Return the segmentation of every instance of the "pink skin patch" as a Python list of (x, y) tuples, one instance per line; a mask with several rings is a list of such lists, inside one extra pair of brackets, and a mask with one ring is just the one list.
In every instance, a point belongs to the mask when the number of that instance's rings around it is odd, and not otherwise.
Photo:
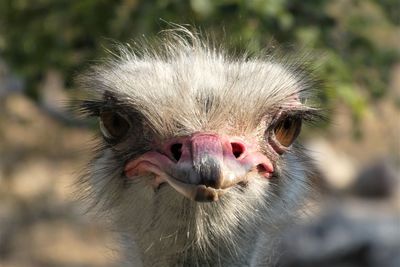
[(161, 149), (148, 152), (135, 159), (128, 161), (125, 167), (125, 175), (129, 178), (134, 179), (143, 174), (152, 174), (156, 177), (152, 180), (154, 188), (165, 182), (169, 184), (179, 192), (189, 198), (198, 201), (215, 201), (230, 188), (241, 183), (246, 183), (250, 173), (255, 173), (264, 178), (270, 178), (273, 171), (273, 166), (270, 160), (263, 154), (256, 150), (256, 146), (244, 142), (238, 138), (231, 138), (209, 133), (197, 133), (190, 136), (177, 138), (170, 140), (163, 145)]

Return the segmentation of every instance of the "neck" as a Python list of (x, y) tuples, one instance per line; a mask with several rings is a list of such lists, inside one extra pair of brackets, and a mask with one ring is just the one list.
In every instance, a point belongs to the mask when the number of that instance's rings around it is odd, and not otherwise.
[[(272, 221), (273, 216), (269, 213), (273, 208), (264, 206), (265, 187), (266, 183), (261, 181), (250, 184), (247, 190), (254, 197), (250, 198), (238, 189), (232, 190), (217, 202), (205, 203), (197, 203), (175, 193), (174, 189), (167, 187), (162, 188), (156, 198), (147, 198), (149, 201), (141, 201), (142, 205), (136, 205), (138, 198), (145, 199), (145, 193), (139, 190), (128, 192), (129, 201), (121, 201), (127, 206), (121, 206), (119, 210), (128, 212), (117, 212), (111, 217), (117, 220), (117, 228), (127, 233), (129, 244), (125, 244), (127, 251), (127, 256), (132, 259), (133, 266), (190, 266), (249, 266), (252, 259), (257, 250), (256, 244), (264, 232), (276, 229), (278, 224)], [(269, 234), (262, 239), (270, 241)], [(138, 251), (136, 255), (133, 254), (134, 250)], [(263, 255), (269, 255), (264, 250)]]
[(232, 229), (231, 235), (223, 236), (215, 236), (212, 231), (205, 233), (201, 237), (191, 234), (197, 231), (190, 227), (191, 223), (186, 227), (177, 230), (175, 228), (168, 232), (166, 228), (150, 230), (140, 233), (130, 233), (128, 242), (134, 242), (138, 252), (140, 260), (144, 266), (230, 266), (234, 265), (245, 266), (249, 266), (249, 260), (255, 248), (255, 244), (259, 234), (254, 230), (259, 228), (249, 226), (244, 229)]

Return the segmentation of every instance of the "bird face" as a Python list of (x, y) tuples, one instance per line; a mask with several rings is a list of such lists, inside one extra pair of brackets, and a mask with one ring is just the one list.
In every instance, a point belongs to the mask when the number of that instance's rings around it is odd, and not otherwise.
[[(139, 141), (138, 135), (144, 136), (143, 121), (138, 120), (138, 111), (127, 114), (124, 110), (129, 109), (117, 104), (118, 100), (107, 92), (98, 112), (100, 129), (104, 139), (107, 143), (117, 154), (121, 154), (118, 147), (123, 147), (127, 143), (139, 143), (147, 147), (146, 151), (125, 158), (123, 165), (123, 178), (132, 181), (140, 179), (146, 179), (150, 180), (148, 184), (156, 193), (163, 185), (168, 185), (184, 196), (192, 200), (201, 202), (216, 201), (232, 188), (239, 187), (244, 188), (255, 179), (269, 180), (273, 178), (276, 161), (291, 145), (299, 134), (301, 126), (301, 118), (298, 113), (291, 114), (283, 113), (278, 109), (278, 118), (272, 121), (261, 120), (260, 124), (268, 124), (270, 127), (261, 125), (257, 128), (266, 129), (261, 137), (257, 135), (257, 130), (251, 134), (238, 136), (226, 134), (219, 128), (207, 131), (196, 131), (189, 134), (176, 136), (161, 140), (147, 130), (147, 145), (144, 140)], [(292, 109), (302, 105), (297, 98), (291, 102)], [(122, 150), (126, 155), (130, 155), (129, 151)]]
[(299, 134), (303, 120), (311, 118), (316, 110), (306, 105), (309, 97), (308, 91), (310, 87), (304, 75), (295, 71), (294, 65), (285, 66), (270, 59), (233, 59), (200, 43), (189, 43), (180, 40), (165, 44), (165, 54), (145, 54), (140, 56), (128, 51), (123, 51), (123, 55), (106, 66), (95, 67), (91, 73), (83, 78), (83, 84), (95, 93), (97, 99), (83, 102), (82, 109), (91, 115), (98, 117), (103, 140), (100, 151), (107, 156), (108, 163), (100, 168), (111, 177), (117, 176), (127, 185), (146, 184), (146, 190), (151, 189), (156, 194), (167, 185), (175, 189), (174, 193), (199, 202), (215, 202), (231, 191), (246, 193), (246, 188), (257, 181), (270, 182), (281, 177), (281, 165), (288, 165), (287, 158), (296, 158), (296, 152), (291, 146)]

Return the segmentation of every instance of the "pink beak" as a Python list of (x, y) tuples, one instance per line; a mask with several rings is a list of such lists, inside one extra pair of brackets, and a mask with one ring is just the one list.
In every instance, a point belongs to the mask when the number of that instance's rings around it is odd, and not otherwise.
[(134, 179), (140, 175), (147, 174), (155, 174), (155, 186), (158, 187), (161, 183), (166, 182), (182, 194), (191, 199), (198, 201), (215, 201), (230, 188), (238, 184), (246, 184), (250, 173), (256, 173), (261, 178), (269, 178), (274, 170), (271, 161), (263, 154), (255, 149), (255, 145), (247, 144), (237, 138), (222, 137), (216, 134), (208, 133), (196, 133), (190, 136), (182, 137), (170, 140), (164, 144), (160, 150), (147, 152), (138, 158), (128, 161), (125, 167), (125, 175), (129, 178)]

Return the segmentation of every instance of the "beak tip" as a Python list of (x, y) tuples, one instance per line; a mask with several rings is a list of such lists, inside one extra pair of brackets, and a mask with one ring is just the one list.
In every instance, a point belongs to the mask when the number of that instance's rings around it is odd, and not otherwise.
[(197, 187), (197, 190), (195, 195), (194, 200), (200, 202), (214, 202), (218, 200), (219, 198), (219, 192), (213, 188), (207, 187), (203, 185)]

